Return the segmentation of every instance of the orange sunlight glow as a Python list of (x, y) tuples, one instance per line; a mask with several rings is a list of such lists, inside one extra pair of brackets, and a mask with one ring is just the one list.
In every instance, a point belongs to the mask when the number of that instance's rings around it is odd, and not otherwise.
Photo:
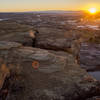
[(97, 10), (96, 8), (90, 8), (88, 11), (92, 14), (96, 14)]

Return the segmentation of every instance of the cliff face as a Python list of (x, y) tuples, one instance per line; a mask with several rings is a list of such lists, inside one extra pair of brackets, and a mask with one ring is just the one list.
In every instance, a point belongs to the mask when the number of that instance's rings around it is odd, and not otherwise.
[[(0, 57), (1, 61), (0, 78), (0, 82), (2, 82), (2, 84), (0, 84), (2, 96), (3, 95), (6, 93), (3, 91), (7, 90), (8, 95), (7, 96), (7, 100), (30, 100), (28, 99), (37, 100), (63, 100), (84, 100), (89, 97), (95, 96), (100, 94), (99, 86), (100, 86), (99, 82), (94, 79), (90, 76), (88, 75), (86, 71), (80, 68), (80, 66), (75, 63), (75, 60), (73, 56), (67, 53), (59, 51), (58, 52), (45, 50), (37, 48), (27, 47), (25, 47), (18, 43), (12, 42), (5, 42), (1, 41), (0, 44)], [(6, 84), (8, 81), (9, 85), (9, 86), (3, 89), (5, 81), (6, 80)], [(83, 93), (84, 91), (84, 95)]]

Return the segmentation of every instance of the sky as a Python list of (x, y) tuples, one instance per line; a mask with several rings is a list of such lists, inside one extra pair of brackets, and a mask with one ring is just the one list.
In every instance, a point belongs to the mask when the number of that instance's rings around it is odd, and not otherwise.
[(94, 7), (98, 9), (100, 9), (100, 0), (0, 0), (0, 12), (12, 12), (27, 11), (40, 11), (44, 10), (42, 11), (47, 10), (74, 10), (72, 11), (76, 10), (74, 11), (79, 10), (86, 10), (90, 8)]

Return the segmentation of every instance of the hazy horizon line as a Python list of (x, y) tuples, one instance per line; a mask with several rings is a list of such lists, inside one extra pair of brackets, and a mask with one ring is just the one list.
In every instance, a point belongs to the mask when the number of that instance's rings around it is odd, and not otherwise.
[(47, 12), (52, 11), (61, 11), (64, 12), (62, 11), (67, 12), (81, 12), (86, 10), (36, 10), (38, 11), (34, 10), (32, 11), (0, 11), (0, 13), (15, 13), (28, 12), (45, 12), (49, 11)]

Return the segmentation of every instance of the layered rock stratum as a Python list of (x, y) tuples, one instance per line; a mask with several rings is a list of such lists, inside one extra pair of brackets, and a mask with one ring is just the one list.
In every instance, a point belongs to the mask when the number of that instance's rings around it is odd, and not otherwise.
[[(5, 65), (5, 68), (4, 66), (1, 74), (0, 72), (0, 81), (4, 82), (0, 85), (1, 89), (5, 80), (6, 78), (8, 83), (9, 82), (8, 94), (6, 100), (52, 100), (84, 100), (87, 98), (100, 94), (100, 86), (99, 82), (95, 80), (95, 79), (88, 75), (86, 71), (80, 68), (80, 66), (75, 63), (75, 61), (74, 57), (70, 54), (63, 52), (60, 51), (56, 52), (55, 51), (39, 49), (40, 48), (25, 47), (18, 43), (12, 42), (7, 42), (1, 41), (0, 44), (0, 52), (1, 64)], [(2, 65), (1, 68), (2, 70)]]

